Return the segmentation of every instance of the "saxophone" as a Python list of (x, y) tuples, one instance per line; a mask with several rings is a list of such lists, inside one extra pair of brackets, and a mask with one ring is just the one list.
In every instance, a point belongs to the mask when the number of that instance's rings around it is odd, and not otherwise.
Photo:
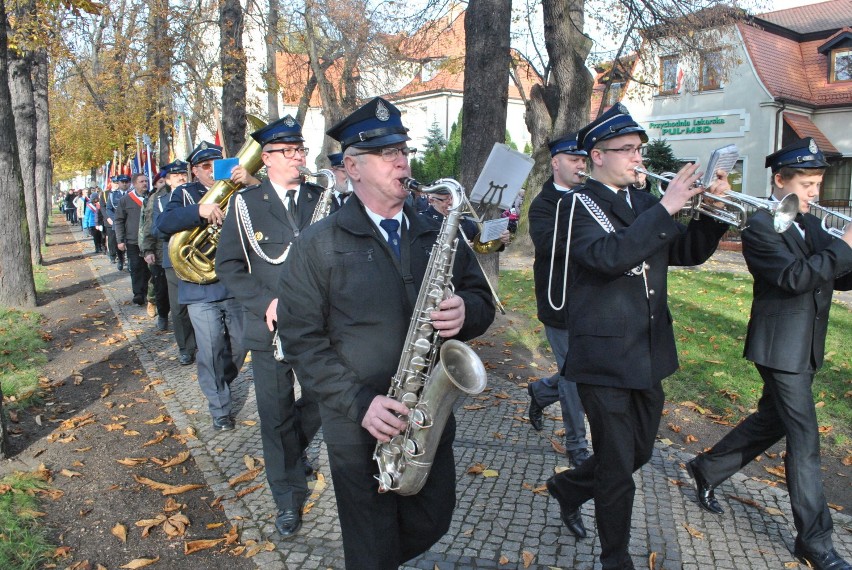
[[(212, 223), (201, 227), (182, 231), (173, 235), (168, 244), (168, 252), (176, 274), (182, 280), (200, 284), (208, 284), (216, 281), (215, 266), (215, 254), (219, 238), (220, 228)], [(216, 203), (226, 212), (229, 198), (242, 186), (230, 180), (219, 180), (207, 191), (198, 204)], [(263, 165), (261, 157), (262, 147), (253, 139), (249, 137), (236, 156), (240, 164), (253, 176)], [(263, 121), (251, 115), (246, 116), (252, 130), (258, 130), (266, 125)]]
[(398, 368), (387, 396), (405, 404), (409, 409), (406, 430), (385, 443), (378, 442), (373, 457), (379, 468), (379, 493), (393, 491), (401, 495), (413, 495), (419, 492), (427, 480), (438, 444), (456, 399), (463, 394), (478, 394), (485, 388), (487, 380), (484, 365), (474, 350), (459, 340), (443, 340), (431, 325), (430, 314), (444, 298), (447, 291), (452, 292), (452, 268), (458, 245), (457, 235), (464, 193), (459, 183), (451, 179), (441, 179), (431, 186), (425, 188), (409, 177), (402, 182), (409, 190), (430, 193), (448, 189), (453, 196), (453, 204), (441, 227), (439, 235), (433, 247), (411, 320)]

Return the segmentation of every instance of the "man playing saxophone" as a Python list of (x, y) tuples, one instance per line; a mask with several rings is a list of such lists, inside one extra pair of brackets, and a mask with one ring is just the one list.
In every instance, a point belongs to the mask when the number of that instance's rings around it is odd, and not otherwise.
[(295, 401), (293, 372), (289, 362), (278, 362), (273, 355), (273, 339), (278, 301), (276, 289), (290, 244), (310, 222), (323, 188), (302, 182), (299, 167), (304, 168), (307, 151), (300, 126), (291, 115), (287, 116), (252, 133), (251, 137), (262, 147), (261, 157), (267, 169), (268, 179), (235, 193), (231, 199), (216, 251), (216, 275), (233, 294), (242, 308), (243, 326), (241, 345), (252, 352), (252, 366), (267, 479), (277, 507), (276, 528), (284, 538), (294, 535), (301, 527), (301, 508), (308, 494), (306, 470), (301, 460), (303, 451), (318, 430), (320, 422), (317, 405), (304, 398)]
[[(386, 442), (406, 428), (407, 405), (386, 396), (407, 340), (406, 335), (433, 245), (439, 237), (439, 227), (405, 204), (408, 192), (401, 181), (410, 176), (408, 138), (398, 110), (389, 102), (376, 97), (327, 132), (342, 144), (345, 167), (355, 193), (335, 214), (307, 228), (291, 248), (279, 287), (278, 321), (285, 350), (308, 397), (319, 403), (342, 531), (346, 568), (362, 570), (394, 568), (429, 549), (448, 529), (455, 503), (455, 472), (452, 446), (456, 422), (451, 415), (446, 422), (426, 484), (417, 495), (378, 494), (377, 466), (372, 457), (377, 441)], [(470, 339), (483, 333), (492, 322), (495, 310), (489, 288), (468, 247), (460, 239), (453, 269), (454, 293), (439, 302), (430, 322), (443, 338)]]

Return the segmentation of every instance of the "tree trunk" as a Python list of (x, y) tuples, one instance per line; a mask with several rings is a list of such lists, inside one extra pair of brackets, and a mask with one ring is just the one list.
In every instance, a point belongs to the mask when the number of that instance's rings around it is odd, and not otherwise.
[(35, 52), (33, 79), (34, 97), (36, 117), (35, 177), (35, 185), (39, 208), (39, 235), (41, 243), (46, 243), (46, 233), (51, 207), (52, 169), (49, 116), (48, 93), (49, 72), (47, 50), (42, 48)]
[(278, 43), (278, 34), (279, 12), (278, 0), (268, 0), (269, 9), (265, 41), (266, 45), (266, 73), (265, 78), (267, 93), (268, 123), (280, 119), (279, 111), (278, 100), (279, 85), (277, 73), (277, 63), (276, 58)]
[[(29, 231), (31, 260), (33, 264), (42, 264), (42, 258), (40, 249), (39, 216), (39, 205), (35, 184), (36, 142), (36, 116), (32, 78), (32, 53), (19, 48), (8, 50), (7, 55), (9, 79), (8, 83), (11, 95), (15, 127), (18, 143), (18, 150), (26, 207), (26, 215)], [(16, 20), (21, 27), (32, 18), (30, 14), (35, 5), (30, 1), (18, 4)]]
[(29, 229), (25, 212), (24, 193), (12, 105), (7, 64), (7, 24), (5, 6), (5, 0), (0, 0), (0, 202), (7, 208), (6, 217), (8, 223), (0, 224), (0, 306), (22, 308), (35, 308), (36, 300), (32, 264), (30, 256)]
[[(510, 56), (511, 0), (470, 0), (465, 17), (465, 65), (462, 122), (461, 183), (470, 191), (475, 183), (495, 143), (505, 143)], [(499, 256), (491, 254), (479, 257), (486, 275), (496, 289), (499, 270)], [(487, 208), (482, 214), (484, 220), (499, 216), (499, 208), (495, 205)]]
[(239, 0), (222, 0), (219, 14), (220, 36), (220, 60), (223, 85), (221, 105), (224, 111), (222, 115), (223, 145), (228, 156), (235, 156), (245, 142), (246, 124), (246, 60), (242, 42), (243, 24), (243, 11)]

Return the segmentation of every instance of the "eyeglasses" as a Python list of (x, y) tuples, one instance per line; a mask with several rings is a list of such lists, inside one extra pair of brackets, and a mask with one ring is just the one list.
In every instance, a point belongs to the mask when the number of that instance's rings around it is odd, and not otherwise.
[(603, 148), (597, 149), (603, 152), (614, 152), (624, 156), (632, 156), (635, 154), (639, 154), (641, 155), (645, 147), (641, 145), (639, 146), (627, 146), (619, 148)]
[(213, 169), (213, 165), (212, 161), (210, 162), (204, 162), (200, 164), (196, 165), (196, 167), (201, 169), (204, 170), (211, 170)]
[(293, 158), (297, 152), (303, 157), (306, 157), (309, 151), (309, 149), (305, 147), (288, 147), (286, 148), (274, 149), (263, 151), (269, 154), (277, 153), (281, 153), (285, 158)]
[(395, 147), (386, 147), (378, 149), (369, 150), (359, 153), (356, 156), (367, 154), (372, 154), (379, 155), (386, 162), (394, 162), (401, 153), (405, 157), (414, 156), (417, 152), (417, 148), (401, 147), (403, 148)]

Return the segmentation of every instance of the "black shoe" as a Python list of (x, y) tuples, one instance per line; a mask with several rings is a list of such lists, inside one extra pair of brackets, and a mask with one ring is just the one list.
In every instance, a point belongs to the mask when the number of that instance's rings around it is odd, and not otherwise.
[(124, 262), (119, 260), (117, 263), (117, 270), (119, 271), (123, 271), (124, 267)]
[(537, 402), (532, 388), (532, 384), (528, 384), (527, 389), (530, 398), (530, 402), (528, 410), (528, 415), (531, 426), (537, 431), (541, 431), (543, 428), (543, 409)]
[(702, 473), (699, 471), (694, 463), (695, 459), (686, 463), (686, 468), (690, 476), (695, 481), (696, 497), (700, 506), (705, 510), (712, 513), (722, 515), (724, 511), (715, 498), (714, 489), (704, 477)]
[(287, 538), (297, 533), (301, 527), (302, 520), (301, 517), (301, 512), (297, 509), (286, 509), (278, 511), (275, 523), (276, 528), (283, 538)]
[(166, 331), (168, 328), (168, 318), (166, 317), (158, 317), (157, 322), (157, 329), (161, 331)]
[(213, 421), (213, 428), (218, 431), (230, 431), (235, 429), (235, 423), (233, 419), (229, 416), (222, 416), (224, 417), (214, 418)]
[(802, 563), (811, 568), (818, 570), (852, 570), (852, 565), (846, 562), (833, 548), (825, 552), (817, 554), (798, 550), (794, 551), (794, 556)]
[(307, 457), (306, 453), (303, 453), (301, 457), (301, 461), (304, 467), (306, 477), (312, 476), (316, 471), (316, 470), (309, 461)]
[(579, 507), (571, 508), (566, 508), (560, 498), (551, 478), (546, 481), (546, 486), (550, 495), (557, 500), (560, 507), (560, 515), (563, 522), (570, 532), (578, 539), (584, 539), (588, 536), (582, 520)]
[(581, 449), (572, 450), (565, 452), (574, 468), (578, 468), (586, 461), (591, 457), (591, 453), (589, 452), (587, 448), (579, 448)]
[(194, 363), (195, 359), (193, 355), (185, 354), (180, 354), (179, 359), (179, 364), (183, 366), (190, 365)]

